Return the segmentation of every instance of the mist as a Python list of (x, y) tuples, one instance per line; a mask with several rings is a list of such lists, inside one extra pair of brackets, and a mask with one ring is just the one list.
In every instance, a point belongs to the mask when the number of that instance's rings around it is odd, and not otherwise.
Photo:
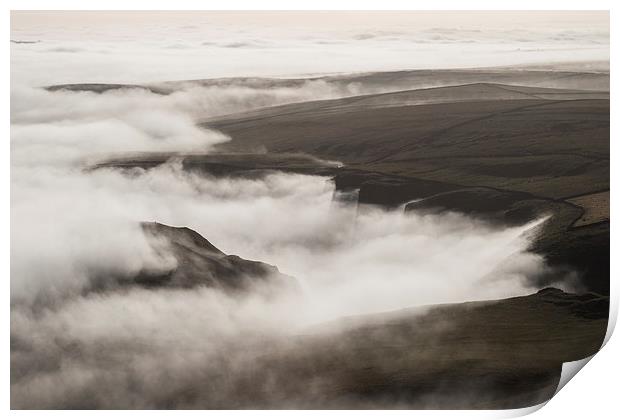
[(349, 72), (444, 68), (465, 68), (566, 62), (609, 61), (609, 20), (607, 12), (569, 11), (539, 12), (451, 12), (447, 11), (373, 12), (277, 12), (263, 13), (221, 12), (42, 12), (14, 11), (11, 16), (11, 80), (31, 86), (67, 83), (133, 83), (243, 76), (284, 76)]
[[(216, 177), (183, 168), (183, 154), (215, 154), (231, 137), (208, 126), (211, 118), (285, 104), (425, 87), (427, 80), (392, 81), (379, 78), (375, 85), (310, 79), (272, 85), (230, 79), (205, 83), (203, 79), (266, 76), (277, 78), (386, 70), (475, 68), (505, 66), (555, 70), (563, 68), (608, 72), (609, 44), (608, 12), (530, 12), (292, 13), (11, 12), (11, 408), (245, 408), (262, 399), (281, 407), (301, 407), (299, 396), (321, 399), (339, 387), (313, 370), (327, 342), (346, 355), (349, 327), (370, 318), (385, 320), (406, 312), (413, 332), (424, 322), (433, 305), (502, 299), (536, 292), (535, 278), (550, 271), (543, 258), (529, 249), (545, 217), (521, 226), (506, 227), (456, 213), (424, 214), (357, 204), (354, 192), (339, 192), (329, 177), (272, 171), (245, 177)], [(141, 273), (166, 274), (180, 265), (167, 239), (147, 236), (140, 223), (153, 222), (195, 230), (224, 253), (276, 266), (296, 287), (265, 294), (260, 285), (238, 294), (212, 287), (172, 288), (136, 282)], [(170, 157), (164, 164), (148, 169), (96, 165), (113, 160), (151, 154)], [(137, 87), (96, 92), (44, 89), (63, 83), (134, 83)], [(450, 335), (453, 322), (439, 320), (429, 328)], [(557, 282), (574, 280), (574, 273), (562, 273)], [(420, 347), (417, 351), (432, 360), (431, 350)], [(531, 83), (557, 83), (546, 78)], [(389, 327), (379, 332), (391, 339)]]
[[(183, 170), (181, 161), (174, 157), (164, 165), (150, 169), (92, 169), (90, 165), (109, 156), (158, 151), (206, 153), (229, 138), (220, 132), (195, 126), (195, 115), (225, 103), (254, 105), (235, 89), (220, 91), (205, 102), (198, 100), (203, 91), (164, 96), (138, 89), (100, 94), (17, 88), (12, 91), (11, 130), (11, 323), (12, 407), (192, 407), (199, 402), (182, 394), (222, 374), (230, 379), (208, 386), (208, 402), (215, 405), (231, 399), (245, 379), (244, 372), (253, 371), (256, 361), (269, 349), (289, 348), (285, 341), (325, 323), (346, 317), (414, 308), (424, 314), (422, 305), (504, 298), (534, 291), (527, 278), (546, 269), (541, 257), (528, 252), (529, 238), (541, 221), (505, 229), (457, 214), (425, 215), (367, 207), (339, 200), (330, 178), (277, 172), (253, 178), (216, 178)], [(146, 237), (139, 224), (142, 220), (193, 228), (225, 253), (273, 264), (300, 283), (300, 291), (267, 298), (259, 292), (236, 296), (206, 287), (183, 290), (119, 287), (118, 278), (132, 279), (142, 270), (166, 272), (179, 263)], [(286, 371), (276, 371), (272, 384), (260, 392), (274, 392)], [(276, 92), (269, 100), (281, 98)]]

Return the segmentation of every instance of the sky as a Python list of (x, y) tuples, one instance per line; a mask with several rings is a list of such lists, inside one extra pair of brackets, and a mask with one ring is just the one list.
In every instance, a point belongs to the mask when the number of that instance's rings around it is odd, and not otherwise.
[(561, 11), (431, 12), (242, 12), (54, 11), (14, 11), (11, 15), (11, 40), (35, 43), (11, 43), (11, 74), (13, 83), (34, 86), (82, 82), (132, 83), (242, 76), (265, 76), (280, 77), (349, 72), (430, 68), (463, 68), (582, 61), (609, 62), (609, 16), (607, 12)]

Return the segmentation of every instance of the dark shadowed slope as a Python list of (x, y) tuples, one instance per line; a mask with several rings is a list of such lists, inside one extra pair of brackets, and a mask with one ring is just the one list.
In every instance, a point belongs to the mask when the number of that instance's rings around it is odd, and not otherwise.
[[(594, 294), (570, 295), (556, 289), (546, 289), (534, 295), (496, 301), (437, 306), (429, 309), (422, 315), (413, 310), (349, 319), (342, 323), (323, 326), (315, 332), (299, 338), (299, 345), (307, 349), (305, 353), (288, 358), (281, 354), (271, 367), (284, 367), (283, 371), (297, 372), (301, 380), (299, 386), (287, 388), (288, 397), (305, 407), (365, 408), (514, 408), (534, 405), (549, 399), (557, 387), (563, 362), (587, 357), (600, 349), (607, 325), (608, 299)], [(283, 399), (280, 404), (288, 405)]]
[[(546, 289), (536, 294), (503, 300), (445, 305), (349, 318), (309, 328), (301, 334), (256, 343), (241, 341), (237, 347), (231, 344), (215, 363), (196, 364), (190, 372), (174, 378), (173, 386), (155, 391), (147, 387), (133, 386), (115, 400), (99, 398), (100, 393), (110, 392), (107, 383), (84, 386), (77, 399), (67, 399), (62, 407), (51, 405), (44, 399), (12, 400), (12, 408), (54, 408), (245, 409), (505, 409), (531, 406), (548, 400), (556, 390), (563, 362), (581, 359), (595, 353), (600, 347), (606, 331), (608, 299), (593, 294), (579, 295), (567, 294), (557, 289)], [(103, 368), (109, 363), (118, 363), (113, 354), (102, 351), (97, 362)], [(82, 356), (77, 342), (73, 348), (73, 363), (79, 362)], [(40, 367), (34, 364), (23, 368), (32, 373)], [(142, 378), (135, 378), (137, 386)]]
[(297, 284), (295, 279), (279, 272), (277, 267), (260, 262), (247, 260), (235, 255), (228, 255), (219, 250), (198, 233), (188, 228), (173, 227), (154, 222), (152, 223), (142, 223), (142, 228), (154, 249), (164, 257), (172, 255), (176, 261), (175, 268), (165, 273), (144, 271), (134, 280), (139, 284), (149, 287), (163, 287), (188, 288), (202, 286), (217, 288), (225, 291), (238, 292), (277, 289), (295, 289)]
[[(231, 135), (233, 140), (224, 146), (230, 150), (256, 150), (261, 147), (271, 152), (303, 152), (327, 159), (339, 160), (354, 168), (471, 186), (483, 185), (523, 191), (555, 198), (582, 194), (591, 190), (608, 188), (609, 130), (609, 99), (533, 99), (530, 94), (516, 100), (509, 91), (504, 99), (483, 100), (489, 93), (504, 90), (495, 86), (478, 85), (467, 87), (468, 91), (480, 88), (479, 99), (421, 105), (399, 105), (404, 93), (361, 97), (357, 105), (352, 99), (284, 106), (234, 118), (228, 118), (207, 124)], [(465, 87), (433, 89), (439, 97), (458, 96)], [(396, 105), (385, 106), (376, 105), (378, 100), (391, 101)]]

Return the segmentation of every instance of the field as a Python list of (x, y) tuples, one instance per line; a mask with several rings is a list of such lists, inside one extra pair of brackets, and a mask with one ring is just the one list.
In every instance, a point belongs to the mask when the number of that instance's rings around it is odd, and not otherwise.
[(590, 194), (567, 199), (567, 201), (584, 209), (584, 215), (576, 221), (573, 226), (577, 227), (582, 226), (609, 221), (610, 195), (610, 191), (605, 191), (603, 192)]

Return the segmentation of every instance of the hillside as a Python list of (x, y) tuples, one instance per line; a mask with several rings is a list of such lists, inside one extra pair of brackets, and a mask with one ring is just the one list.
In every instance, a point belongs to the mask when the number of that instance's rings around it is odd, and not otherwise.
[(172, 255), (176, 261), (175, 268), (166, 273), (142, 271), (133, 282), (146, 287), (189, 288), (200, 286), (214, 288), (233, 293), (262, 292), (271, 293), (277, 290), (295, 290), (298, 286), (295, 279), (279, 272), (277, 267), (260, 262), (247, 260), (235, 255), (228, 255), (219, 250), (198, 233), (188, 228), (173, 227), (154, 222), (141, 224), (143, 231), (153, 247), (163, 258)]

